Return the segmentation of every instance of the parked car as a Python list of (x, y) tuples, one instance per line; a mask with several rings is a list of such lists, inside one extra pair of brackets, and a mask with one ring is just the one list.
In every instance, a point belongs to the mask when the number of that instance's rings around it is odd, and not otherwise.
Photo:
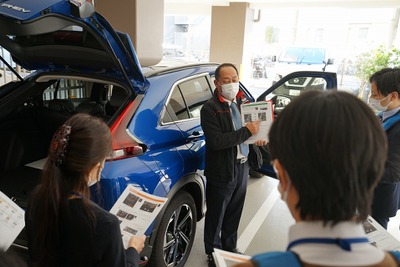
[[(272, 70), (273, 74), (273, 84), (285, 76), (293, 72), (300, 71), (323, 71), (337, 73), (337, 67), (334, 63), (334, 59), (330, 57), (330, 53), (328, 49), (324, 47), (304, 46), (287, 46), (282, 49), (277, 58), (275, 55), (272, 59), (275, 63)], [(285, 84), (287, 88), (309, 87), (315, 89), (320, 89), (324, 87), (323, 80), (316, 78), (309, 78), (307, 79), (294, 79), (290, 80)]]
[[(100, 192), (96, 192), (96, 187), (92, 188), (93, 199), (107, 211), (111, 208), (128, 184), (148, 193), (169, 198), (166, 204), (146, 233), (148, 237), (146, 254), (150, 259), (149, 266), (183, 266), (188, 258), (195, 236), (196, 224), (205, 214), (204, 138), (200, 123), (200, 108), (212, 96), (214, 73), (218, 63), (193, 64), (170, 67), (161, 66), (141, 67), (130, 39), (126, 34), (115, 31), (101, 15), (95, 12), (90, 0), (77, 5), (75, 1), (57, 0), (33, 2), (26, 0), (16, 5), (0, 4), (0, 46), (9, 51), (17, 64), (31, 72), (24, 78), (13, 69), (17, 79), (0, 87), (0, 189), (24, 209), (31, 190), (39, 183), (41, 169), (46, 157), (50, 141), (54, 131), (75, 113), (84, 112), (103, 118), (110, 127), (113, 139), (113, 157), (105, 163), (100, 180)], [(327, 79), (327, 88), (334, 87), (335, 79), (326, 73), (298, 73), (296, 77), (312, 76)], [(11, 248), (24, 254), (27, 244), (23, 231)], [(248, 90), (241, 84), (244, 101), (255, 101)], [(275, 89), (288, 79), (275, 83)], [(278, 96), (274, 95), (273, 101), (277, 102)], [(266, 93), (258, 99), (266, 99)]]

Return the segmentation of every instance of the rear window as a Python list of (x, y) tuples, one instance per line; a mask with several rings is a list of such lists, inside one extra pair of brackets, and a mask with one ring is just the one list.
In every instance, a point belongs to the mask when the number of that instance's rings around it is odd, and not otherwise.
[(92, 115), (107, 118), (113, 116), (124, 102), (128, 95), (125, 89), (111, 84), (105, 84), (88, 81), (69, 79), (61, 79), (56, 81), (44, 90), (43, 95), (43, 104), (48, 108), (55, 111), (73, 113), (88, 113)]

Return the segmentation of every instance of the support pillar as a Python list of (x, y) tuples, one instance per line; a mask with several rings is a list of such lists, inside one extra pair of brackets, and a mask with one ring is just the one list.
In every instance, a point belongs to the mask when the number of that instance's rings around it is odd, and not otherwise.
[(254, 17), (254, 10), (249, 7), (249, 3), (239, 2), (231, 2), (229, 6), (213, 6), (212, 9), (211, 33), (210, 46), (210, 62), (215, 62), (222, 63), (227, 62), (235, 64), (240, 70), (240, 75), (241, 79), (250, 76), (250, 67), (245, 68), (242, 66), (251, 66), (251, 60), (250, 49), (246, 49), (250, 42), (251, 42), (250, 35), (253, 25)]
[(163, 58), (163, 49), (162, 49), (164, 25), (164, 0), (121, 0), (117, 1), (99, 0), (95, 0), (95, 5), (96, 11), (104, 16), (116, 30), (127, 33), (129, 34), (134, 46), (140, 62), (142, 66), (147, 66), (157, 64)]

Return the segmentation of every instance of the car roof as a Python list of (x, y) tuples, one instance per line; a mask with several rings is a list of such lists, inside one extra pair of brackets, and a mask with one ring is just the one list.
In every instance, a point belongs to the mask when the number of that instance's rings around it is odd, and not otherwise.
[(183, 70), (203, 67), (213, 67), (217, 68), (219, 65), (219, 63), (212, 62), (208, 62), (178, 61), (171, 61), (165, 60), (153, 66), (145, 67), (142, 70), (144, 74), (147, 78), (149, 78), (169, 73), (178, 72), (176, 71)]

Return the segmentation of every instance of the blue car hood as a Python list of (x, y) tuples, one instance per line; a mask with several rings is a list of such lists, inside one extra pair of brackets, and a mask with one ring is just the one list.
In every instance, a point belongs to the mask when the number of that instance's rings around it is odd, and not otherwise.
[(94, 11), (94, 7), (90, 0), (42, 0), (38, 1), (26, 0), (0, 0), (0, 46), (9, 51), (16, 63), (29, 70), (81, 72), (82, 73), (95, 73), (126, 81), (134, 91), (144, 91), (149, 83), (141, 71), (141, 67), (132, 44), (131, 40), (127, 34), (115, 31), (104, 17)]

